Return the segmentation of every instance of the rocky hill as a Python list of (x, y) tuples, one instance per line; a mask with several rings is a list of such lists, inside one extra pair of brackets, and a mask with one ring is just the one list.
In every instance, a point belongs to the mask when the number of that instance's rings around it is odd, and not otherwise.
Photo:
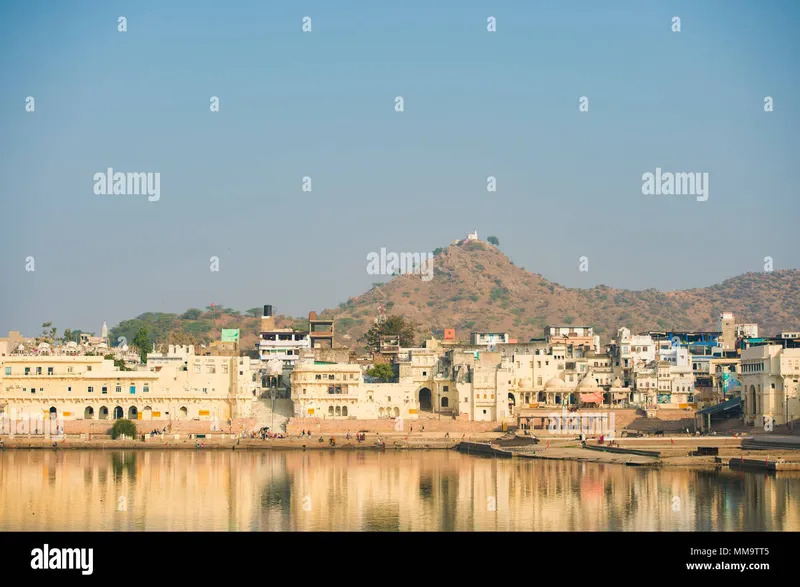
[[(744, 274), (710, 287), (664, 293), (657, 290), (632, 291), (600, 285), (590, 289), (567, 288), (514, 265), (497, 247), (482, 241), (467, 241), (440, 250), (434, 259), (434, 278), (426, 282), (417, 275), (398, 275), (333, 309), (326, 310), (319, 315), (336, 318), (337, 343), (357, 348), (359, 337), (373, 324), (381, 306), (385, 313), (406, 316), (419, 324), (421, 336), (442, 336), (444, 328), (456, 328), (458, 339), (466, 339), (471, 331), (502, 331), (521, 341), (543, 336), (543, 327), (548, 324), (592, 325), (604, 341), (609, 341), (619, 327), (626, 326), (636, 333), (649, 330), (717, 330), (720, 311), (732, 311), (739, 322), (758, 322), (761, 334), (776, 334), (782, 330), (800, 330), (800, 270), (790, 270)], [(228, 308), (209, 309), (191, 309), (182, 314), (147, 313), (119, 324), (111, 332), (112, 342), (122, 335), (131, 341), (140, 327), (146, 326), (154, 340), (165, 342), (170, 336), (177, 342), (186, 342), (182, 335), (203, 343), (218, 339), (222, 328), (239, 328), (241, 332), (241, 349), (252, 349), (257, 340), (260, 321), (258, 307), (250, 310), (250, 317)], [(279, 315), (276, 319), (278, 326), (305, 329), (306, 319)]]
[(800, 330), (800, 270), (786, 270), (767, 273), (747, 273), (710, 287), (664, 293), (657, 290), (632, 291), (600, 285), (590, 289), (567, 288), (516, 266), (496, 246), (480, 241), (469, 241), (452, 245), (438, 253), (434, 260), (435, 273), (433, 280), (425, 281), (415, 275), (401, 275), (322, 314), (335, 317), (340, 342), (350, 345), (370, 327), (382, 305), (386, 314), (402, 314), (422, 325), (422, 334), (441, 335), (444, 328), (455, 327), (459, 339), (467, 339), (469, 331), (504, 331), (521, 341), (543, 336), (543, 327), (548, 324), (592, 325), (605, 341), (610, 339), (619, 327), (626, 326), (634, 332), (653, 330), (717, 330), (720, 311), (732, 311), (739, 322), (758, 322), (761, 334), (775, 334), (783, 330)]

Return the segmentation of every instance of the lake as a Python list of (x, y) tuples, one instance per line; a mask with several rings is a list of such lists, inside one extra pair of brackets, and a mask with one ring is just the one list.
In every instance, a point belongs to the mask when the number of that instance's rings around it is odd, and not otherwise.
[(677, 468), (655, 469), (563, 461), (482, 458), (449, 451), (211, 451), (173, 450), (157, 451), (7, 450), (0, 452), (0, 531), (631, 531), (800, 531), (800, 501), (790, 497), (800, 493), (800, 473), (765, 473)]

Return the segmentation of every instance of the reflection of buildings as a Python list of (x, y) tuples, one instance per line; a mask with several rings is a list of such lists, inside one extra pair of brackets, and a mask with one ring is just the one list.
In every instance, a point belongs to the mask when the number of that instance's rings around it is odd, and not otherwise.
[(449, 451), (358, 452), (300, 451), (135, 451), (113, 452), (85, 451), (18, 451), (0, 452), (0, 528), (7, 530), (100, 530), (197, 531), (201, 530), (316, 531), (623, 531), (800, 530), (800, 505), (790, 497), (800, 487), (800, 474), (763, 475), (726, 470), (641, 470), (612, 465), (521, 459), (503, 460), (472, 457)]

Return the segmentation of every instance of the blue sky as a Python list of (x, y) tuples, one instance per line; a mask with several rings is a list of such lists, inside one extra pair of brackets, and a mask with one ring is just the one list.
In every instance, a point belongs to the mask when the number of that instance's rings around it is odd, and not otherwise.
[[(477, 229), (482, 238), (495, 234), (514, 263), (567, 286), (678, 289), (707, 286), (745, 272), (763, 270), (764, 256), (773, 256), (776, 269), (800, 267), (798, 235), (798, 79), (800, 3), (792, 1), (701, 0), (652, 2), (639, 0), (377, 2), (373, 1), (71, 2), (6, 0), (0, 7), (0, 187), (0, 270), (4, 278), (0, 328), (38, 332), (41, 322), (95, 331), (146, 311), (176, 312), (214, 302), (241, 309), (272, 302), (279, 312), (300, 315), (332, 307), (384, 279), (366, 274), (367, 254), (374, 251), (428, 252)], [(641, 175), (656, 170), (710, 173), (709, 198), (643, 195)], [(94, 195), (93, 175), (110, 167), (122, 172), (160, 172), (162, 197)], [(209, 97), (220, 97), (220, 113), (209, 112)], [(774, 97), (775, 112), (764, 113), (764, 96)], [(405, 112), (394, 112), (394, 96), (405, 98)], [(577, 111), (580, 96), (589, 97), (589, 113)], [(497, 18), (497, 33), (485, 31), (488, 16)], [(497, 193), (485, 190), (489, 175), (497, 177)], [(302, 177), (311, 176), (313, 192), (301, 191)], [(300, 30), (304, 15), (312, 18), (312, 33)], [(25, 97), (34, 96), (36, 112), (25, 112)], [(579, 272), (579, 256), (589, 257), (589, 272)], [(681, 17), (681, 33), (671, 32), (672, 16)], [(127, 33), (116, 30), (119, 16), (127, 17)], [(211, 256), (219, 257), (219, 272), (209, 271)], [(28, 256), (34, 257), (35, 271), (25, 271)]]

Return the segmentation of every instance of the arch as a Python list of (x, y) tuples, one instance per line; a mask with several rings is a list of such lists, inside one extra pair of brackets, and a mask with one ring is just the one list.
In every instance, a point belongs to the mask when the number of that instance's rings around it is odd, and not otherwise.
[(52, 421), (53, 420), (57, 419), (57, 410), (55, 407), (51, 407), (49, 410), (49, 417)]
[(419, 410), (428, 412), (432, 411), (431, 390), (426, 387), (424, 387), (419, 390), (418, 396), (419, 406)]
[(570, 393), (569, 396), (569, 404), (572, 405), (576, 403), (575, 396), (575, 394), (574, 393)]
[(348, 407), (346, 406), (342, 406), (342, 415), (343, 417), (347, 417), (348, 415)]
[(91, 406), (87, 406), (85, 409), (84, 414), (84, 419), (85, 419), (89, 420), (94, 418), (94, 410)]
[(146, 406), (143, 410), (142, 417), (143, 420), (151, 420), (152, 418), (152, 410), (150, 406)]
[(124, 411), (122, 407), (117, 405), (114, 409), (113, 414), (113, 419), (120, 419), (124, 417)]
[(179, 410), (178, 420), (179, 419), (188, 419), (188, 408), (184, 406), (182, 406)]
[(328, 406), (328, 415), (330, 416), (334, 416), (334, 408), (331, 404), (331, 406)]
[(384, 411), (385, 411), (383, 407), (380, 407), (378, 410), (378, 414), (380, 418), (384, 417)]
[(508, 406), (509, 414), (513, 414), (514, 413), (514, 409), (516, 405), (516, 401), (515, 397), (513, 393), (508, 393)]
[(398, 407), (395, 407), (394, 410), (394, 417), (397, 418), (400, 416), (400, 411)]
[(449, 406), (449, 399), (446, 397), (442, 397), (441, 400), (441, 407), (444, 408), (448, 408)]
[(335, 416), (340, 417), (341, 415), (341, 406), (336, 406), (335, 409)]
[(128, 419), (133, 420), (139, 419), (138, 418), (138, 411), (136, 407), (131, 405), (128, 411)]
[(538, 392), (537, 397), (537, 403), (545, 403), (545, 396), (544, 392)]
[(104, 420), (108, 419), (109, 415), (109, 411), (107, 407), (106, 406), (102, 406), (99, 411), (99, 419)]
[(751, 385), (747, 394), (746, 399), (746, 410), (750, 413), (755, 415), (756, 409), (756, 393), (755, 386)]

